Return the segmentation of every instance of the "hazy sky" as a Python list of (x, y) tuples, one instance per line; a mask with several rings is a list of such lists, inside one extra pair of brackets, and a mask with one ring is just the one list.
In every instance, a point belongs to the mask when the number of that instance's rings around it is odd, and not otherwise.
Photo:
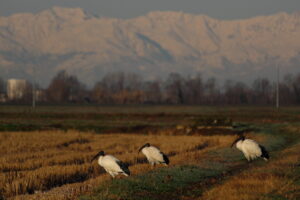
[(164, 11), (167, 10), (172, 10), (198, 14), (205, 14), (215, 18), (226, 19), (231, 19), (246, 18), (259, 15), (267, 15), (283, 11), (290, 13), (296, 11), (300, 11), (300, 0), (0, 0), (0, 16), (7, 16), (19, 12), (37, 12), (54, 6), (69, 7), (81, 7), (89, 13), (101, 16), (124, 18), (130, 18), (146, 14), (151, 11), (160, 10)]

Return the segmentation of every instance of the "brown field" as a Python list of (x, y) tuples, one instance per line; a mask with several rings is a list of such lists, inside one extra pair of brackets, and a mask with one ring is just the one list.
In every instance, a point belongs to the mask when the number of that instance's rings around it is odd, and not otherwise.
[[(223, 109), (183, 107), (179, 110), (169, 107), (170, 111), (179, 113), (157, 113), (164, 109), (150, 107), (137, 114), (131, 110), (120, 111), (117, 107), (114, 114), (109, 114), (109, 108), (100, 109), (88, 108), (87, 113), (81, 113), (80, 109), (73, 111), (73, 107), (66, 107), (67, 111), (61, 108), (61, 113), (51, 113), (52, 107), (43, 111), (29, 112), (13, 107), (13, 111), (0, 112), (0, 199), (17, 200), (72, 200), (80, 198), (82, 200), (108, 200), (132, 199), (131, 189), (122, 193), (123, 197), (119, 195), (123, 188), (146, 177), (156, 177), (149, 182), (142, 182), (146, 185), (150, 183), (151, 187), (138, 188), (141, 195), (133, 200), (149, 199), (172, 200), (197, 200), (232, 199), (247, 200), (258, 199), (269, 200), (273, 199), (280, 200), (286, 199), (293, 200), (300, 199), (300, 147), (299, 143), (300, 127), (300, 108), (288, 108), (278, 111), (268, 108), (238, 108)], [(267, 146), (272, 158), (267, 162), (260, 160), (250, 163), (244, 159), (241, 152), (229, 148), (239, 128), (245, 128), (248, 137), (254, 139)], [(95, 161), (91, 164), (90, 159), (101, 149), (130, 164), (131, 177), (122, 178), (113, 182), (110, 177)], [(161, 148), (170, 158), (170, 167), (158, 166), (155, 170), (151, 168), (142, 154), (138, 154), (139, 147), (147, 142), (151, 143)], [(168, 187), (164, 190), (160, 190), (164, 183), (157, 181), (160, 177), (169, 178)], [(109, 189), (111, 182), (119, 184), (116, 193), (110, 193)], [(210, 124), (216, 120), (229, 120), (230, 124)], [(206, 168), (214, 172), (213, 176), (205, 172)], [(153, 186), (158, 189), (152, 192)], [(183, 177), (180, 170), (185, 171)], [(190, 167), (197, 167), (193, 171)], [(198, 177), (194, 179), (196, 172)], [(179, 114), (184, 111), (188, 113)]]
[(300, 196), (300, 185), (294, 183), (299, 182), (300, 178), (299, 163), (300, 165), (300, 145), (298, 144), (285, 150), (278, 155), (277, 159), (269, 161), (268, 165), (259, 166), (255, 166), (250, 169), (230, 178), (222, 184), (205, 192), (203, 196), (196, 200), (221, 200), (225, 197), (230, 197), (231, 200), (251, 200), (262, 199), (266, 200), (279, 199), (286, 199), (297, 200)]
[[(10, 199), (38, 199), (61, 200), (74, 199), (79, 195), (91, 192), (98, 185), (110, 178), (96, 162), (91, 163), (90, 160), (99, 150), (104, 150), (106, 153), (114, 155), (121, 160), (130, 164), (130, 169), (133, 175), (145, 172), (151, 170), (145, 159), (142, 155), (137, 153), (138, 148), (145, 143), (149, 142), (160, 147), (164, 152), (170, 156), (171, 165), (190, 164), (198, 164), (202, 162), (206, 152), (229, 146), (236, 136), (224, 136), (220, 135), (216, 136), (174, 136), (167, 132), (162, 135), (108, 134), (103, 134), (83, 133), (76, 131), (47, 131), (37, 132), (0, 132), (0, 186), (2, 195)], [(256, 136), (252, 136), (260, 141), (263, 141), (263, 136)], [(188, 160), (184, 159), (188, 156)]]

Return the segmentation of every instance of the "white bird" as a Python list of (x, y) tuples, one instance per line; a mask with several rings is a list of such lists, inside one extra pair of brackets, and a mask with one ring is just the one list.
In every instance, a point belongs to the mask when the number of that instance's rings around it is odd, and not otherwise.
[(156, 147), (151, 145), (148, 143), (147, 143), (141, 147), (138, 152), (142, 151), (142, 152), (146, 157), (149, 163), (153, 166), (155, 166), (155, 164), (163, 164), (167, 165), (169, 164), (169, 160), (167, 156)]
[(91, 161), (91, 162), (97, 158), (99, 157), (98, 162), (99, 165), (104, 168), (106, 172), (110, 174), (113, 177), (111, 178), (115, 178), (116, 175), (121, 174), (128, 176), (130, 175), (130, 172), (128, 168), (128, 164), (124, 163), (115, 157), (111, 155), (105, 155), (104, 151), (100, 151), (99, 153), (95, 155)]
[(267, 151), (263, 146), (259, 144), (255, 141), (251, 139), (246, 139), (245, 136), (241, 136), (233, 142), (231, 146), (232, 148), (235, 144), (236, 146), (236, 148), (243, 152), (244, 155), (248, 161), (254, 160), (255, 159), (259, 157), (261, 157), (266, 161), (268, 161), (269, 157), (269, 155)]

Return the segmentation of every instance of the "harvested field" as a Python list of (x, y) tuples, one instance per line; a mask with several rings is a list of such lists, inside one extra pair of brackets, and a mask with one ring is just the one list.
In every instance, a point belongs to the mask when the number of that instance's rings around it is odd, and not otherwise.
[[(299, 156), (300, 116), (299, 108), (285, 108), (278, 110), (270, 108), (235, 107), (223, 108), (183, 106), (105, 107), (43, 106), (34, 111), (25, 106), (7, 106), (0, 109), (0, 199), (19, 200), (118, 200), (122, 199), (139, 200), (189, 200), (212, 199), (291, 199), (300, 199), (299, 189), (300, 183), (300, 160)], [(241, 152), (234, 148), (230, 148), (231, 142), (244, 130), (247, 137), (256, 140), (270, 151), (271, 159), (267, 163), (261, 159), (248, 163)], [(113, 155), (128, 164), (132, 175), (128, 177), (119, 177), (112, 181), (110, 177), (95, 161), (91, 163), (91, 158), (101, 150)], [(170, 167), (158, 166), (153, 170), (142, 154), (138, 154), (139, 147), (147, 142), (157, 146), (170, 157)]]
[[(44, 131), (42, 132), (37, 131), (33, 132), (0, 132), (1, 145), (0, 170), (0, 186), (2, 194), (6, 197), (16, 197), (23, 194), (22, 199), (32, 199), (36, 195), (38, 200), (43, 198), (48, 199), (53, 195), (51, 191), (52, 189), (56, 195), (53, 199), (71, 199), (80, 194), (88, 192), (102, 181), (107, 179), (108, 177), (96, 162), (90, 163), (90, 159), (100, 150), (107, 152), (130, 164), (130, 169), (133, 175), (142, 173), (150, 170), (143, 155), (136, 153), (140, 146), (147, 142), (159, 146), (170, 158), (172, 165), (189, 164), (196, 164), (201, 161), (202, 155), (206, 152), (221, 148), (228, 147), (235, 136), (181, 136), (163, 135), (103, 134), (83, 133), (76, 131)], [(189, 159), (185, 160), (186, 155)]]

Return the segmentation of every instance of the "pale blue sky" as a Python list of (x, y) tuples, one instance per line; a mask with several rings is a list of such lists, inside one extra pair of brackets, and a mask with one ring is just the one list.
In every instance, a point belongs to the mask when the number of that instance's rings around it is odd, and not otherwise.
[(233, 19), (246, 18), (261, 15), (269, 15), (275, 13), (284, 11), (289, 13), (297, 11), (300, 11), (300, 0), (0, 0), (0, 16), (6, 16), (20, 12), (37, 12), (54, 6), (69, 7), (81, 7), (89, 13), (101, 16), (124, 18), (130, 18), (146, 14), (151, 11), (162, 10), (160, 11), (171, 10), (180, 11), (197, 14), (205, 14), (212, 17), (222, 19)]

